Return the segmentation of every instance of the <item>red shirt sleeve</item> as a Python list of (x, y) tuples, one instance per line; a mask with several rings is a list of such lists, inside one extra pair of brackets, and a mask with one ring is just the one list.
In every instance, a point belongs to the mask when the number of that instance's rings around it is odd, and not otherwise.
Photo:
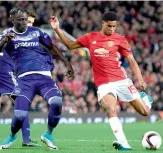
[(125, 57), (131, 54), (132, 54), (132, 52), (129, 44), (125, 37), (122, 37), (121, 41), (120, 42), (120, 53), (123, 54), (121, 55)]
[(84, 47), (87, 47), (87, 49), (89, 45), (89, 41), (90, 33), (88, 33), (80, 37), (76, 40), (78, 43)]

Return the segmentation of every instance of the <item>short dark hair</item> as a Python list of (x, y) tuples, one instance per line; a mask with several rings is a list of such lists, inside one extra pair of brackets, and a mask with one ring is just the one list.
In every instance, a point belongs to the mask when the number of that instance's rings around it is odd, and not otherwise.
[(10, 17), (11, 18), (12, 18), (19, 12), (26, 13), (26, 11), (22, 8), (15, 7), (11, 9), (9, 13)]
[(115, 12), (111, 11), (104, 13), (102, 19), (104, 21), (117, 21), (118, 19), (118, 18)]
[(34, 12), (30, 10), (26, 10), (26, 11), (28, 15), (29, 16), (34, 18), (38, 17), (37, 16)]

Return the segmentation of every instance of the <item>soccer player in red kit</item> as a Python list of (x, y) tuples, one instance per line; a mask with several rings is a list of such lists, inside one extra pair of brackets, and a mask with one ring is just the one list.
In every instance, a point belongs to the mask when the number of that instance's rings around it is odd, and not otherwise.
[(51, 16), (51, 25), (65, 45), (71, 50), (78, 48), (84, 47), (88, 48), (90, 53), (93, 71), (95, 83), (98, 89), (97, 93), (98, 97), (98, 100), (100, 104), (107, 112), (108, 117), (111, 128), (117, 140), (113, 142), (113, 146), (117, 150), (132, 150), (131, 146), (129, 145), (125, 135), (123, 131), (122, 125), (118, 117), (116, 109), (117, 100), (124, 102), (129, 102), (135, 109), (138, 112), (144, 116), (146, 116), (150, 114), (151, 103), (153, 102), (151, 98), (144, 92), (138, 92), (130, 78), (128, 78), (124, 68), (121, 65), (120, 58), (125, 57), (129, 64), (133, 72), (137, 78), (140, 86), (140, 89), (144, 90), (147, 86), (143, 78), (137, 63), (134, 58), (130, 47), (125, 37), (115, 32), (117, 23), (117, 15), (113, 12), (108, 12), (103, 15), (102, 22), (102, 27), (101, 31), (97, 32), (92, 32), (88, 33), (83, 36), (79, 37), (75, 42), (67, 38), (59, 27), (59, 22), (56, 16)]

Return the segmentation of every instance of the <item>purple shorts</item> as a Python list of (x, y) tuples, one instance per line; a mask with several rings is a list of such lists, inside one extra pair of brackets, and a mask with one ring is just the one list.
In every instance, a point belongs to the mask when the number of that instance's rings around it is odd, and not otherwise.
[(31, 74), (17, 79), (18, 86), (15, 86), (14, 90), (12, 94), (12, 95), (17, 96), (21, 96), (26, 97), (31, 103), (36, 94), (37, 94), (41, 96), (46, 100), (48, 101), (52, 96), (62, 96), (61, 92), (55, 82), (51, 77), (39, 74)]

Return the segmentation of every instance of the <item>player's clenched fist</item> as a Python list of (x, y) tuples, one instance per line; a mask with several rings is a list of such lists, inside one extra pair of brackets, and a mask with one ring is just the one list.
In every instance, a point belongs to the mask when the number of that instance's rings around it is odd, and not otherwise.
[(59, 22), (57, 17), (55, 16), (51, 16), (50, 21), (52, 27), (55, 31), (58, 27), (59, 29)]
[(142, 81), (139, 81), (140, 88), (143, 90), (147, 88), (147, 86), (146, 82)]
[(14, 33), (7, 33), (4, 38), (4, 40), (3, 38), (4, 42), (8, 42), (10, 39), (15, 38), (16, 38), (16, 34)]

